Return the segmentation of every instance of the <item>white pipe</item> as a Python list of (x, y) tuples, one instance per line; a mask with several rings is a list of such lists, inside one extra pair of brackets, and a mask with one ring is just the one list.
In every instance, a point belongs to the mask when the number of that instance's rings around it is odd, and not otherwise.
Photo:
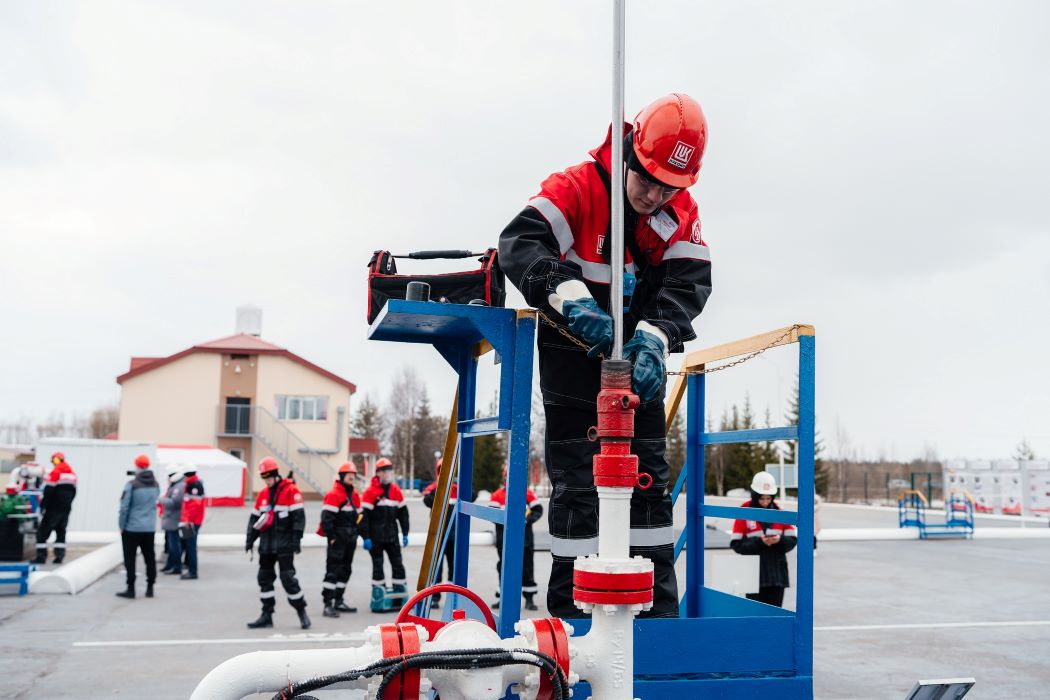
[[(372, 643), (363, 646), (325, 649), (253, 652), (232, 658), (221, 664), (208, 673), (191, 695), (191, 700), (236, 700), (259, 693), (274, 693), (292, 681), (299, 681), (320, 676), (339, 673), (356, 668), (361, 668), (382, 658), (382, 650)], [(373, 679), (362, 679), (357, 681), (342, 683), (329, 687), (348, 689), (365, 689)]]
[(34, 594), (43, 593), (76, 594), (81, 591), (119, 565), (123, 561), (122, 546), (117, 543), (112, 543), (79, 557), (56, 569), (46, 572), (31, 572), (29, 582), (29, 591)]
[(599, 505), (599, 559), (625, 560), (629, 558), (630, 534), (630, 506), (633, 488), (598, 487)]
[[(198, 535), (197, 548), (243, 548), (246, 536), (242, 533), (211, 533)], [(69, 533), (66, 544), (92, 545), (120, 543), (120, 534), (116, 531), (82, 531)], [(493, 531), (471, 532), (469, 544), (482, 546), (495, 544)], [(302, 547), (327, 547), (326, 539), (313, 533), (306, 533), (301, 542)], [(409, 547), (424, 546), (427, 538), (427, 532), (411, 532), (409, 536)], [(157, 531), (154, 544), (161, 547), (164, 543), (164, 531)]]
[(571, 668), (572, 675), (591, 684), (593, 698), (603, 700), (630, 700), (634, 699), (633, 686), (634, 665), (633, 624), (634, 612), (630, 606), (616, 605), (594, 606), (592, 613), (592, 625), (588, 634), (580, 638), (570, 638)]
[(622, 359), (623, 331), (624, 217), (623, 197), (624, 193), (623, 143), (624, 103), (624, 31), (625, 19), (624, 0), (614, 0), (612, 115), (611, 133), (612, 147), (610, 181), (610, 218), (611, 252), (610, 309), (613, 321), (614, 336), (610, 359), (617, 360)]

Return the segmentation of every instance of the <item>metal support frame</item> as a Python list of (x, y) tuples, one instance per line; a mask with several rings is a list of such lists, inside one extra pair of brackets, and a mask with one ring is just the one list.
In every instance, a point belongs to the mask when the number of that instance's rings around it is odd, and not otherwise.
[[(458, 374), (457, 412), (458, 500), (454, 516), (457, 523), (452, 578), (455, 584), (467, 587), (469, 578), (469, 542), (471, 517), (503, 525), (503, 561), (497, 630), (502, 638), (513, 636), (515, 623), (520, 619), (525, 522), (523, 517), (505, 519), (505, 513), (524, 513), (531, 419), (532, 376), (536, 321), (535, 311), (400, 300), (390, 300), (369, 328), (369, 339), (432, 344)], [(473, 439), (498, 432), (509, 432), (508, 476), (506, 509), (501, 509), (470, 502), (473, 479)], [(496, 353), (500, 366), (499, 412), (495, 416), (475, 417), (476, 399), (477, 359), (488, 346)], [(460, 608), (472, 612), (473, 604), (452, 594), (452, 603), (443, 608), (443, 619), (450, 620), (455, 609)]]

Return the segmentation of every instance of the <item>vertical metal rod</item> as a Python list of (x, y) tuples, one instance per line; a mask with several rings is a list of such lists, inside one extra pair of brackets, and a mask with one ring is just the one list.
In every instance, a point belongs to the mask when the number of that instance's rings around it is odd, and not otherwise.
[(624, 206), (623, 202), (624, 190), (623, 145), (624, 84), (625, 0), (614, 0), (613, 70), (611, 138), (612, 142), (611, 173), (611, 201), (610, 224), (611, 243), (610, 272), (610, 310), (613, 321), (614, 337), (611, 359), (620, 360), (623, 356), (623, 284), (624, 262)]

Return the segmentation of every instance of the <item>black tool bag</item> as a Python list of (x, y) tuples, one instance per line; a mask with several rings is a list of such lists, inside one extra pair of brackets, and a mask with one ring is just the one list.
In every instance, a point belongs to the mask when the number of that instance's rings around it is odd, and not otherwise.
[[(405, 255), (394, 255), (387, 251), (375, 251), (368, 265), (368, 323), (371, 324), (389, 299), (405, 299), (408, 283), (417, 281), (430, 285), (430, 301), (464, 304), (479, 300), (492, 307), (503, 307), (505, 303), (505, 277), (497, 262), (497, 249), (491, 248), (481, 254), (462, 250), (446, 250), (422, 251)], [(479, 255), (480, 269), (461, 272), (434, 274), (398, 275), (394, 259), (403, 258), (422, 260), (471, 258)]]

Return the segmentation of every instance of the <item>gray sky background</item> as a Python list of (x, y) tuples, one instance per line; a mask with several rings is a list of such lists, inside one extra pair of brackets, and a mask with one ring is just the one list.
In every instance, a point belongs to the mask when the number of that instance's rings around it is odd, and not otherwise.
[[(165, 355), (233, 332), (234, 306), (250, 302), (264, 308), (263, 336), (343, 375), (380, 399), (398, 366), (411, 363), (426, 377), (437, 410), (448, 410), (454, 378), (435, 353), (419, 346), (371, 346), (365, 339), (365, 267), (371, 250), (489, 246), (548, 173), (584, 160), (609, 123), (611, 11), (605, 1), (494, 3), (477, 1), (440, 3), (112, 2), (5, 2), (0, 9), (0, 420), (90, 409), (120, 399), (115, 379), (133, 355)], [(682, 90), (701, 100), (711, 132), (700, 183), (694, 189), (714, 260), (715, 292), (697, 325), (701, 347), (801, 321), (817, 325), (819, 427), (831, 454), (849, 446), (861, 456), (910, 458), (931, 447), (941, 456), (1006, 457), (1024, 436), (1044, 458), (1050, 454), (1050, 209), (1047, 205), (1050, 117), (1048, 7), (1044, 2), (629, 2), (626, 114), (667, 91)], [(792, 386), (794, 353), (783, 351), (711, 382), (711, 412), (750, 393), (756, 412), (781, 417)]]

